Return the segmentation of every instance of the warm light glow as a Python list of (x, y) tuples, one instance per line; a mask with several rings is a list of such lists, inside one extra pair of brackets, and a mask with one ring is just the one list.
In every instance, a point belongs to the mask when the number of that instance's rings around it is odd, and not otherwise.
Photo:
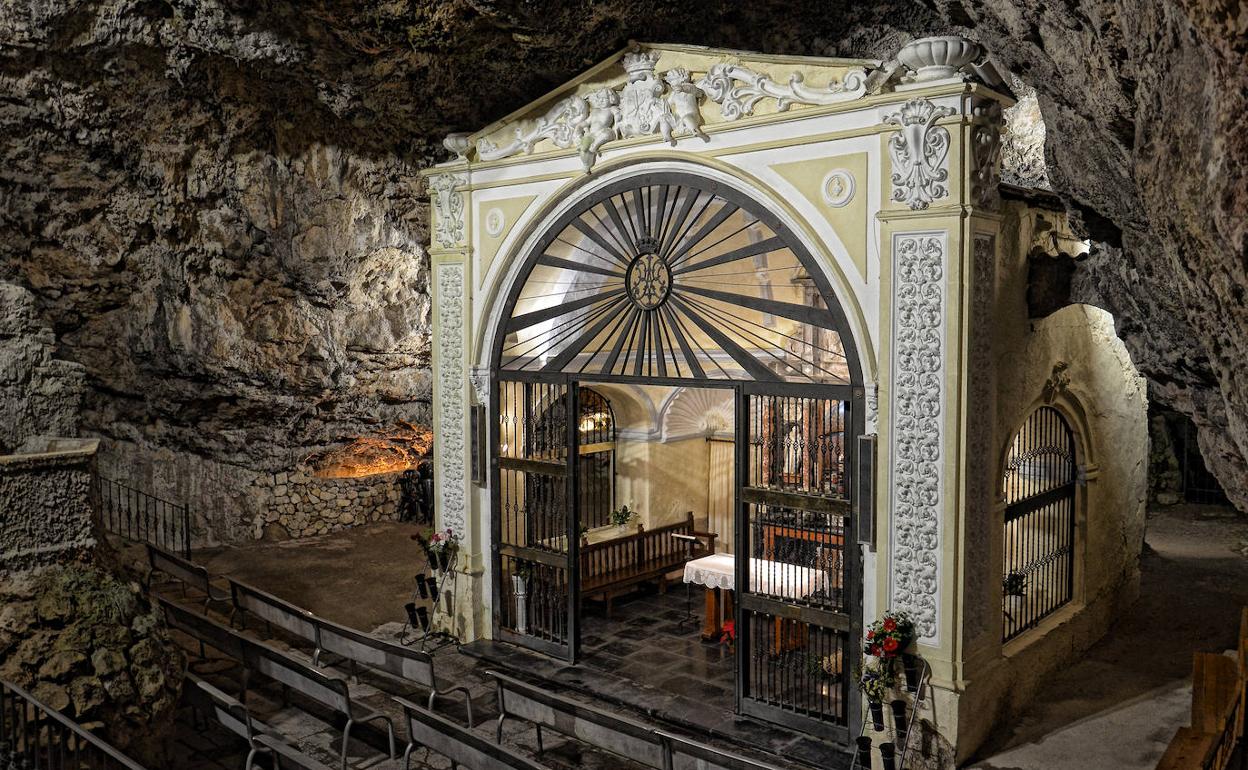
[(432, 449), (433, 439), (432, 429), (403, 422), (387, 433), (378, 435), (361, 437), (341, 446), (305, 458), (305, 464), (313, 469), (313, 475), (323, 478), (351, 478), (398, 472), (416, 468), (420, 461), (428, 457)]

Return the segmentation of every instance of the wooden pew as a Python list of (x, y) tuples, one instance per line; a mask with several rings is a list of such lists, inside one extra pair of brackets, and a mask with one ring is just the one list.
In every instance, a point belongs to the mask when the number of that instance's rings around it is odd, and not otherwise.
[(648, 726), (589, 705), (569, 700), (496, 671), (486, 671), (497, 683), (499, 717), (496, 730), (496, 741), (501, 744), (503, 726), (506, 718), (518, 718), (535, 725), (538, 751), (543, 751), (542, 730), (546, 728), (612, 753), (654, 768), (664, 768), (664, 751), (662, 741)]
[(248, 612), (311, 644), (313, 666), (323, 667), (322, 657), (327, 652), (342, 656), (350, 665), (354, 676), (356, 663), (415, 683), (429, 690), (427, 707), (433, 709), (437, 696), (461, 691), (467, 700), (469, 722), (473, 720), (471, 696), (467, 688), (440, 681), (435, 673), (433, 657), (429, 654), (378, 638), (319, 617), (280, 598), (231, 578), (229, 582), (235, 605), (235, 614), (244, 628)]
[(353, 629), (324, 620), (318, 619), (318, 644), (320, 649), (340, 655), (351, 661), (417, 684), (429, 690), (426, 707), (432, 711), (437, 696), (461, 691), (466, 700), (469, 728), (475, 724), (471, 694), (467, 688), (440, 681), (436, 676), (433, 657), (427, 653), (373, 637)]
[(698, 742), (660, 730), (655, 731), (664, 748), (664, 770), (771, 770), (772, 766), (737, 755), (731, 754)]
[(395, 758), (394, 722), (386, 715), (357, 707), (353, 702), (346, 681), (329, 676), (267, 645), (249, 638), (207, 617), (199, 615), (157, 596), (157, 602), (163, 607), (168, 625), (191, 635), (202, 644), (206, 643), (243, 664), (243, 681), (240, 701), (245, 705), (250, 678), (253, 673), (260, 673), (282, 684), (284, 693), (288, 687), (346, 717), (341, 762), (342, 770), (346, 770), (347, 750), (352, 727), (357, 723), (379, 721), (386, 723), (391, 758)]
[[(693, 513), (689, 511), (683, 521), (583, 546), (580, 550), (581, 595), (587, 597), (601, 597), (606, 603), (607, 616), (611, 615), (613, 599), (634, 589), (642, 582), (659, 581), (662, 590), (666, 588), (666, 575), (683, 567), (688, 560), (713, 552), (716, 534), (695, 531)], [(707, 548), (690, 554), (688, 544), (673, 537), (674, 534), (694, 536), (708, 540)]]
[[(155, 546), (150, 544), (145, 544), (150, 568), (152, 572), (159, 571), (178, 580), (182, 584), (184, 594), (187, 587), (193, 588), (205, 596), (203, 610), (205, 614), (212, 602), (230, 602), (231, 596), (212, 585), (206, 568)], [(150, 594), (151, 582), (151, 573), (149, 573), (147, 588)]]
[(306, 770), (330, 770), (327, 766), (315, 759), (304, 754), (268, 725), (253, 718), (241, 703), (207, 682), (193, 674), (188, 674), (184, 691), (193, 708), (201, 714), (214, 717), (219, 724), (246, 740), (250, 749), (244, 763), (243, 770), (252, 770), (254, 760), (257, 754), (276, 755), (274, 766), (292, 766)]
[(424, 746), (446, 757), (451, 761), (453, 770), (461, 766), (470, 770), (547, 770), (543, 766), (504, 747), (490, 742), (454, 723), (406, 699), (395, 697), (395, 701), (403, 708), (410, 738), (404, 753), (404, 770), (409, 770), (412, 751), (418, 746)]

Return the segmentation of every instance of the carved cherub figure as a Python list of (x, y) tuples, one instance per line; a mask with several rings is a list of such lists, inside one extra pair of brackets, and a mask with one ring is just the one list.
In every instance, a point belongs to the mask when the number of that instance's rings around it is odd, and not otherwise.
[(701, 138), (705, 141), (709, 141), (709, 137), (702, 129), (702, 118), (698, 103), (706, 96), (701, 88), (691, 82), (691, 76), (687, 69), (682, 67), (668, 70), (663, 77), (671, 89), (668, 98), (673, 120), (673, 130), (678, 131), (686, 131)]
[(603, 88), (590, 93), (586, 98), (590, 107), (586, 128), (580, 140), (580, 156), (587, 172), (591, 169), (598, 156), (601, 147), (607, 142), (617, 138), (618, 134), (617, 123), (620, 117), (619, 100), (616, 92), (608, 88)]

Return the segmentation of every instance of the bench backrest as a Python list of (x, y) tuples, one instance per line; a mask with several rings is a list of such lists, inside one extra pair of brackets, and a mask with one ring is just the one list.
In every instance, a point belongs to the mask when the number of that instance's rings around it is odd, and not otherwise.
[(213, 717), (228, 730), (248, 740), (253, 736), (251, 724), (244, 706), (240, 702), (194, 674), (187, 671), (184, 691), (189, 702), (200, 711)]
[(351, 715), (351, 701), (347, 685), (343, 680), (328, 676), (266, 645), (248, 641), (245, 651), (247, 667), (283, 684), (308, 697), (344, 714)]
[(580, 550), (581, 576), (583, 581), (588, 577), (606, 575), (627, 568), (683, 563), (687, 558), (688, 550), (684, 543), (672, 538), (671, 534), (692, 534), (694, 530), (693, 512), (688, 512), (684, 520), (655, 528), (582, 546)]
[(544, 766), (490, 741), (416, 704), (401, 698), (394, 698), (404, 709), (412, 742), (427, 747), (469, 770), (504, 770), (514, 768), (518, 770), (546, 770)]
[(526, 720), (651, 767), (664, 768), (662, 743), (652, 730), (643, 724), (588, 705), (560, 697), (496, 671), (488, 671), (498, 684), (499, 708), (504, 714)]
[(154, 570), (158, 570), (188, 585), (196, 588), (204, 593), (209, 593), (209, 574), (205, 568), (149, 543), (146, 547), (149, 565)]
[(266, 592), (229, 578), (232, 600), (237, 609), (254, 614), (269, 623), (306, 640), (315, 643), (317, 618), (309, 611), (298, 607)]
[(414, 682), (425, 687), (436, 689), (433, 660), (429, 654), (370, 636), (361, 632), (318, 618), (317, 622), (320, 632), (319, 643), (321, 650), (338, 654), (362, 664)]
[(710, 746), (656, 729), (655, 733), (663, 743), (667, 760), (664, 770), (770, 770), (771, 766), (754, 760), (721, 751)]
[(236, 633), (231, 629), (203, 615), (191, 611), (156, 595), (155, 600), (163, 609), (167, 625), (183, 632), (213, 647), (228, 657), (240, 662), (245, 660), (245, 648), (248, 641)]

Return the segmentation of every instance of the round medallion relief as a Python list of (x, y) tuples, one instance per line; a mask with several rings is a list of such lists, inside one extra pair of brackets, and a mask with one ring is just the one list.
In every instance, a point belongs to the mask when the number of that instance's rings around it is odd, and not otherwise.
[(485, 215), (484, 227), (487, 234), (491, 237), (498, 237), (502, 232), (505, 226), (505, 216), (500, 208), (491, 208)]
[(855, 190), (855, 181), (853, 175), (845, 169), (834, 169), (824, 177), (821, 188), (826, 205), (836, 208), (845, 206), (852, 200)]
[(627, 291), (632, 301), (643, 310), (653, 310), (662, 305), (670, 294), (672, 281), (671, 269), (663, 258), (652, 250), (645, 250), (634, 259), (627, 269), (626, 278)]

